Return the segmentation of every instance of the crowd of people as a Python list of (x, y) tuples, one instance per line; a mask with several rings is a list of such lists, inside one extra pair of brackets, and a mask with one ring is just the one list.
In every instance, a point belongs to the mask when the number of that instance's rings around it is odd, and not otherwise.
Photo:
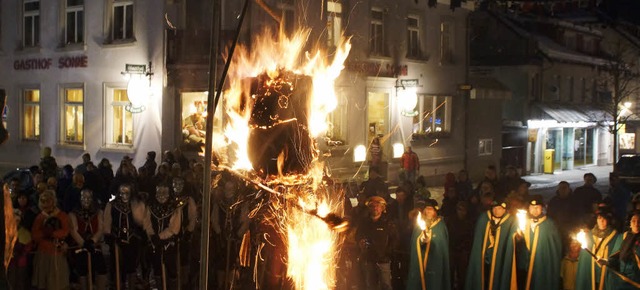
[[(573, 190), (567, 181), (559, 182), (555, 196), (546, 202), (542, 196), (529, 193), (530, 183), (520, 177), (515, 167), (508, 165), (500, 176), (494, 166), (487, 166), (483, 180), (474, 185), (469, 179), (466, 171), (446, 174), (444, 182), (444, 197), (441, 205), (431, 197), (422, 175), (412, 180), (412, 175), (401, 174), (401, 182), (392, 198), (376, 167), (370, 168), (370, 178), (362, 184), (357, 206), (346, 212), (356, 224), (354, 237), (346, 240), (353, 246), (354, 260), (360, 262), (352, 274), (360, 289), (608, 289), (637, 289), (640, 285), (640, 198), (635, 198), (618, 176), (611, 174), (609, 191), (603, 195), (595, 186), (596, 178), (591, 172), (584, 175), (584, 184)], [(581, 230), (585, 238), (580, 243), (577, 235)]]
[(194, 160), (188, 160), (179, 149), (164, 152), (159, 166), (156, 162), (156, 152), (148, 152), (146, 161), (142, 167), (136, 169), (128, 155), (122, 159), (115, 173), (109, 160), (104, 158), (95, 166), (89, 153), (82, 155), (83, 162), (75, 167), (68, 164), (59, 168), (48, 147), (43, 149), (41, 163), (30, 168), (33, 179), (33, 186), (25, 186), (20, 178), (16, 177), (3, 185), (4, 193), (10, 195), (18, 222), (17, 239), (7, 273), (9, 283), (14, 290), (33, 289), (51, 290), (74, 289), (150, 289), (149, 281), (154, 281), (156, 289), (185, 289), (194, 287), (196, 270), (190, 271), (191, 266), (196, 267), (199, 260), (199, 239), (193, 239), (200, 233), (196, 226), (204, 166)]
[[(403, 168), (394, 198), (376, 163), (369, 167), (369, 178), (357, 186), (357, 204), (352, 206), (346, 194), (343, 214), (351, 226), (343, 235), (344, 242), (336, 262), (336, 289), (635, 289), (640, 281), (640, 203), (615, 175), (611, 176), (609, 193), (603, 194), (594, 187), (596, 180), (593, 174), (584, 174), (584, 185), (574, 189), (565, 181), (558, 183), (557, 195), (547, 202), (541, 196), (529, 194), (529, 183), (519, 176), (516, 168), (508, 165), (500, 175), (494, 166), (487, 167), (484, 178), (473, 184), (465, 170), (445, 175), (443, 200), (440, 204), (430, 195), (425, 178), (419, 175), (419, 160), (409, 147), (401, 159)], [(17, 177), (2, 187), (11, 195), (18, 223), (18, 237), (8, 272), (11, 289), (150, 289), (151, 284), (160, 289), (190, 289), (197, 285), (199, 277), (200, 247), (203, 164), (185, 157), (179, 149), (163, 152), (158, 166), (155, 152), (148, 152), (145, 164), (137, 169), (128, 156), (123, 157), (114, 174), (110, 160), (103, 158), (96, 167), (87, 152), (82, 157), (83, 162), (75, 167), (65, 165), (59, 168), (49, 148), (44, 148), (40, 165), (31, 167), (34, 179), (33, 187), (23, 187)], [(257, 189), (231, 174), (215, 173), (210, 233), (213, 240), (211, 250), (210, 284), (212, 289), (287, 289), (284, 241), (267, 237), (277, 236), (267, 218), (254, 218), (256, 209), (245, 197)], [(584, 230), (584, 245), (575, 240), (580, 229)]]

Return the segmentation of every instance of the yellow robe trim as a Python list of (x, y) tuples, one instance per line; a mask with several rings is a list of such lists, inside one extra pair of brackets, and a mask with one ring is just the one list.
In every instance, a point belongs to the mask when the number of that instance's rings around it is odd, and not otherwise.
[(533, 242), (530, 241), (531, 235), (530, 237), (531, 231), (531, 223), (527, 222), (525, 233), (525, 241), (527, 245), (527, 248), (531, 249), (530, 260), (527, 277), (525, 290), (529, 290), (530, 288), (531, 280), (535, 258), (537, 248), (540, 224), (545, 221), (547, 217), (540, 218), (534, 230), (533, 237)]
[[(424, 259), (423, 256), (422, 258), (420, 243), (420, 235), (416, 240), (416, 246), (418, 258), (418, 265), (419, 263), (421, 282), (422, 290), (426, 290), (426, 287), (425, 272), (428, 260), (428, 258), (431, 242), (429, 241), (426, 246)], [(429, 234), (431, 234), (431, 229), (436, 225), (443, 219), (439, 218), (436, 221), (425, 230)]]

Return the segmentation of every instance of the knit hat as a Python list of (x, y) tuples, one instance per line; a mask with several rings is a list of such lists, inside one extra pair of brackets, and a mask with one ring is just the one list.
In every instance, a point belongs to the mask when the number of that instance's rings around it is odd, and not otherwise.
[(544, 198), (541, 196), (543, 195), (535, 194), (537, 195), (532, 195), (529, 200), (529, 205), (544, 205)]
[(507, 203), (505, 199), (501, 197), (497, 197), (499, 198), (494, 199), (492, 203), (491, 204), (492, 209), (493, 207), (500, 206), (506, 209), (507, 207)]
[(378, 203), (384, 205), (382, 206), (386, 206), (386, 202), (384, 198), (377, 196), (372, 196), (367, 200), (366, 205), (368, 206), (374, 203)]
[(432, 199), (427, 199), (425, 202), (425, 207), (432, 207), (436, 210), (438, 210), (439, 209), (437, 200)]

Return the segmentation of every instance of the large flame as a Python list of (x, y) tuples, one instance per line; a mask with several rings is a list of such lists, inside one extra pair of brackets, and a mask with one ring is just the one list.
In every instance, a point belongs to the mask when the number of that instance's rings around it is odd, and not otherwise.
[(266, 73), (273, 78), (277, 77), (281, 69), (312, 77), (313, 87), (310, 105), (307, 112), (309, 120), (309, 130), (312, 137), (317, 137), (328, 128), (327, 117), (337, 106), (337, 98), (334, 86), (334, 82), (344, 68), (344, 63), (349, 53), (351, 46), (349, 39), (344, 39), (333, 55), (333, 59), (329, 64), (327, 54), (318, 49), (313, 55), (307, 53), (303, 53), (310, 33), (310, 29), (302, 29), (292, 34), (290, 38), (281, 34), (274, 40), (270, 31), (266, 31), (256, 38), (250, 50), (243, 46), (239, 46), (230, 66), (229, 77), (230, 89), (225, 92), (225, 107), (229, 122), (224, 130), (224, 134), (232, 148), (235, 160), (231, 161), (233, 169), (251, 169), (251, 162), (249, 162), (247, 142), (249, 135), (249, 120), (251, 113), (250, 108), (254, 101), (247, 95), (242, 93), (248, 89), (243, 86), (242, 80), (251, 77), (255, 77), (262, 73)]
[[(255, 39), (250, 49), (240, 46), (233, 57), (229, 73), (229, 89), (225, 92), (223, 106), (227, 117), (223, 136), (214, 136), (215, 140), (225, 140), (226, 144), (218, 143), (217, 151), (223, 151), (227, 158), (221, 158), (234, 170), (255, 170), (249, 151), (249, 142), (251, 131), (251, 109), (256, 102), (255, 97), (248, 93), (247, 83), (242, 80), (265, 75), (270, 78), (267, 85), (280, 81), (279, 77), (284, 71), (312, 78), (308, 106), (306, 110), (308, 124), (302, 124), (308, 130), (309, 138), (316, 138), (328, 128), (327, 117), (335, 108), (337, 104), (334, 82), (344, 67), (343, 63), (348, 55), (351, 46), (349, 40), (345, 39), (333, 55), (330, 63), (327, 54), (319, 50), (311, 54), (304, 51), (311, 30), (303, 29), (288, 37), (282, 34), (274, 38), (269, 30)], [(277, 210), (276, 217), (281, 220), (274, 222), (288, 245), (287, 274), (293, 281), (297, 289), (332, 289), (335, 285), (335, 262), (340, 241), (339, 235), (329, 227), (324, 219), (329, 213), (336, 212), (342, 204), (342, 199), (331, 196), (327, 186), (319, 186), (322, 180), (323, 166), (317, 159), (317, 154), (312, 156), (312, 160), (303, 160), (310, 164), (308, 171), (297, 175), (287, 175), (283, 170), (286, 152), (282, 151), (277, 157), (278, 173), (272, 172), (261, 182), (271, 186), (288, 185), (292, 186), (285, 195), (290, 204), (295, 200), (297, 206), (274, 206)], [(279, 120), (283, 123), (292, 120)], [(289, 85), (294, 90), (294, 84)]]

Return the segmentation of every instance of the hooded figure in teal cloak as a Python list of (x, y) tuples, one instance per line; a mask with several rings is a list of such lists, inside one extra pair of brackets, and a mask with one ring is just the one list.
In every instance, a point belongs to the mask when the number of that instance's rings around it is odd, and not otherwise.
[(409, 246), (411, 251), (407, 284), (407, 290), (425, 290), (429, 289), (448, 290), (451, 288), (450, 277), (449, 258), (448, 233), (444, 222), (441, 217), (437, 215), (437, 202), (432, 199), (428, 199), (424, 209), (419, 216), (417, 222), (423, 223), (424, 229), (419, 226), (415, 227)]
[(473, 245), (470, 257), (466, 280), (465, 289), (470, 290), (492, 290), (509, 289), (516, 286), (514, 246), (513, 240), (516, 229), (515, 218), (507, 212), (507, 204), (501, 200), (497, 200), (493, 202), (490, 210), (480, 215), (479, 219), (476, 225)]
[(527, 290), (537, 290), (558, 289), (560, 285), (560, 262), (562, 258), (562, 245), (560, 235), (556, 227), (551, 219), (544, 215), (543, 210), (544, 201), (542, 195), (533, 195), (528, 204), (528, 216), (523, 230), (518, 229), (516, 236), (517, 242), (517, 253), (518, 289)]
[(620, 246), (620, 250), (618, 254), (613, 256), (609, 261), (609, 266), (615, 268), (626, 278), (617, 285), (617, 289), (625, 290), (630, 289), (638, 289), (640, 284), (640, 211), (634, 211), (630, 219), (630, 230), (626, 232), (622, 235)]
[(601, 266), (613, 255), (620, 249), (621, 235), (612, 227), (611, 222), (613, 218), (613, 212), (605, 206), (600, 206), (596, 212), (596, 224), (594, 228), (586, 233), (587, 248), (599, 258), (604, 260), (597, 260), (590, 254), (586, 250), (582, 250), (579, 256), (577, 273), (576, 278), (576, 290), (609, 290), (618, 289), (619, 278), (606, 267)]

